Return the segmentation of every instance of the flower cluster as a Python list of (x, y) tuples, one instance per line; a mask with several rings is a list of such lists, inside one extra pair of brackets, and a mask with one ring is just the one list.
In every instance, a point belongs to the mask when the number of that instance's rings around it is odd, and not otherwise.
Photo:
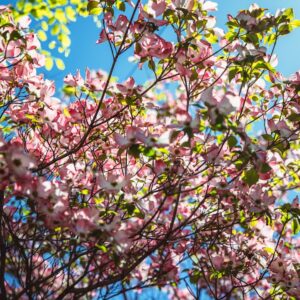
[[(10, 299), (71, 299), (85, 297), (104, 299), (133, 290), (140, 292), (144, 287), (155, 286), (166, 292), (171, 299), (196, 299), (204, 290), (216, 299), (263, 299), (283, 297), (291, 299), (299, 299), (299, 221), (300, 211), (298, 197), (291, 198), (290, 190), (297, 190), (300, 185), (299, 171), (300, 153), (299, 135), (300, 91), (299, 72), (287, 79), (275, 70), (276, 58), (266, 45), (266, 41), (271, 45), (295, 23), (290, 10), (283, 10), (272, 16), (255, 4), (235, 17), (228, 16), (228, 33), (215, 27), (215, 18), (209, 14), (218, 7), (211, 1), (151, 0), (147, 2), (89, 1), (90, 10), (102, 7), (103, 25), (98, 43), (109, 43), (113, 59), (110, 72), (88, 70), (67, 75), (64, 80), (64, 101), (55, 97), (55, 84), (36, 72), (44, 63), (37, 37), (28, 30), (30, 19), (25, 17), (15, 21), (8, 7), (0, 6), (0, 103), (1, 107), (0, 174), (0, 259), (5, 252), (5, 263), (0, 269), (0, 276), (6, 283), (0, 286), (0, 294)], [(138, 64), (154, 74), (150, 82), (139, 85), (133, 76), (120, 83), (112, 75), (119, 56), (132, 49)], [(163, 29), (173, 30), (173, 40), (163, 37)], [(115, 13), (118, 8), (127, 13)]]

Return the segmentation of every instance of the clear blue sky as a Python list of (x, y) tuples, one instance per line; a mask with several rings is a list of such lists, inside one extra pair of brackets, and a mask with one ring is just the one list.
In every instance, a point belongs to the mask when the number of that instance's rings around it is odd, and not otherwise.
[[(110, 54), (106, 44), (98, 45), (94, 42), (98, 39), (99, 30), (94, 24), (91, 18), (85, 19), (81, 18), (78, 22), (71, 25), (72, 38), (71, 55), (65, 60), (67, 68), (64, 72), (55, 71), (50, 74), (56, 79), (64, 77), (62, 73), (74, 72), (78, 68), (83, 70), (88, 66), (95, 69), (100, 68), (108, 70), (111, 60)], [(300, 69), (300, 29), (298, 28), (290, 34), (281, 38), (275, 51), (279, 58), (279, 62), (278, 69), (286, 76)], [(219, 8), (216, 14), (219, 27), (223, 27), (227, 19), (227, 13), (235, 15), (238, 10), (248, 8), (253, 1), (249, 0), (217, 0)], [(300, 1), (296, 0), (257, 0), (256, 3), (261, 6), (267, 8), (274, 13), (279, 8), (284, 8), (291, 7), (294, 9), (296, 18), (300, 18)], [(123, 80), (130, 71), (130, 68), (125, 57), (117, 66), (115, 74), (119, 75)], [(144, 72), (141, 77), (147, 78), (149, 76)]]
[[(60, 82), (67, 73), (74, 72), (79, 68), (83, 72), (87, 66), (92, 69), (103, 69), (108, 70), (111, 62), (111, 57), (107, 45), (97, 45), (96, 42), (99, 34), (99, 30), (95, 25), (92, 18), (79, 18), (78, 22), (70, 24), (70, 28), (72, 33), (72, 40), (71, 53), (69, 57), (65, 59), (66, 66), (66, 70), (62, 71), (54, 70), (49, 73), (46, 72), (48, 78), (56, 80), (59, 87)], [(300, 61), (299, 57), (300, 51), (300, 29), (298, 28), (292, 33), (286, 36), (282, 37), (277, 46), (276, 51), (279, 58), (279, 62), (278, 69), (286, 76), (300, 69)], [(249, 0), (216, 0), (219, 8), (216, 14), (219, 27), (223, 27), (227, 18), (227, 14), (235, 15), (238, 10), (247, 8), (255, 1)], [(300, 1), (296, 0), (257, 0), (256, 3), (261, 6), (267, 8), (273, 13), (279, 8), (293, 7), (296, 17), (300, 19)], [(127, 62), (127, 58), (124, 57), (118, 64), (115, 74), (123, 80), (131, 69)], [(141, 80), (149, 77), (145, 71), (140, 74), (134, 73), (139, 76)], [(15, 3), (15, 0), (2, 0), (1, 4)]]
[[(66, 70), (62, 71), (54, 70), (50, 72), (45, 72), (48, 78), (56, 81), (59, 87), (63, 78), (67, 73), (74, 72), (79, 68), (83, 73), (87, 66), (92, 69), (103, 69), (108, 70), (111, 62), (111, 58), (108, 46), (104, 44), (101, 45), (95, 44), (99, 34), (99, 30), (95, 25), (92, 18), (79, 18), (78, 22), (70, 24), (70, 28), (72, 33), (72, 40), (71, 53), (69, 57), (65, 59), (66, 66)], [(278, 69), (286, 76), (300, 69), (300, 30), (299, 28), (290, 34), (281, 38), (275, 51), (279, 58), (279, 62)], [(247, 8), (255, 1), (249, 0), (216, 0), (219, 8), (216, 14), (218, 22), (218, 27), (223, 27), (227, 19), (227, 14), (235, 15), (238, 10)], [(291, 7), (294, 9), (296, 17), (300, 19), (300, 1), (296, 0), (257, 0), (256, 3), (262, 7), (268, 8), (271, 12), (275, 12), (278, 8), (284, 8)], [(128, 64), (126, 56), (117, 65), (115, 75), (117, 75), (123, 80), (132, 69)], [(150, 76), (144, 71), (140, 73), (135, 72), (134, 74), (142, 81)], [(15, 0), (2, 0), (0, 4), (15, 3)]]

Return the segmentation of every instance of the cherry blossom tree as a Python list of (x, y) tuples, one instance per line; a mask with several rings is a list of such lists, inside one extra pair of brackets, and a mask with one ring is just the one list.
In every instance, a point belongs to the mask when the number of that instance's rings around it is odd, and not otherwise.
[[(58, 98), (54, 82), (45, 78), (42, 72), (45, 61), (37, 34), (30, 29), (30, 18), (6, 6), (0, 6), (0, 117), (0, 299), (109, 299), (120, 296), (127, 300), (133, 294), (137, 300), (150, 290), (177, 300), (201, 299), (204, 293), (215, 299), (300, 299), (300, 210), (298, 197), (300, 156), (300, 72), (286, 79), (276, 69), (275, 47), (278, 39), (300, 25), (290, 9), (278, 10), (275, 15), (255, 4), (233, 16), (228, 15), (227, 30), (217, 28), (213, 13), (218, 5), (212, 1), (174, 0), (127, 1), (97, 0), (86, 3), (86, 11), (101, 18), (102, 25), (97, 43), (109, 45), (112, 64), (108, 71), (80, 70), (65, 77), (62, 97)], [(152, 72), (152, 79), (142, 84), (137, 84), (137, 78), (131, 77), (119, 82), (115, 69), (120, 57), (133, 54), (133, 64)]]

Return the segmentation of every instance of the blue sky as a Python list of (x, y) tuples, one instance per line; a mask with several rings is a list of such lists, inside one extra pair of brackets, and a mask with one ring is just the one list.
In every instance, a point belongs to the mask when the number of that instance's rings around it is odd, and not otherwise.
[[(67, 69), (62, 72), (55, 70), (49, 74), (54, 79), (63, 79), (63, 73), (75, 72), (77, 68), (84, 71), (87, 66), (93, 69), (103, 69), (108, 70), (111, 62), (111, 57), (107, 45), (104, 44), (100, 45), (96, 44), (99, 32), (91, 18), (80, 18), (78, 22), (70, 26), (72, 34), (72, 43), (70, 56), (65, 61)], [(279, 59), (278, 69), (286, 76), (300, 69), (300, 27), (290, 34), (281, 38), (275, 51)], [(227, 19), (227, 14), (235, 15), (238, 10), (248, 8), (253, 1), (245, 0), (217, 0), (219, 8), (216, 14), (218, 27), (223, 27)], [(296, 18), (300, 18), (300, 1), (294, 0), (261, 0), (255, 2), (261, 6), (267, 8), (274, 13), (279, 8), (284, 8), (291, 7), (294, 9)], [(124, 57), (117, 65), (115, 73), (123, 80), (132, 69), (132, 67), (128, 65), (127, 58)], [(138, 76), (145, 79), (150, 77), (144, 72)]]
[[(95, 43), (98, 37), (99, 31), (94, 24), (91, 18), (85, 19), (81, 18), (78, 22), (71, 25), (72, 38), (71, 55), (65, 60), (67, 68), (64, 73), (75, 72), (77, 68), (83, 70), (88, 66), (95, 69), (101, 68), (106, 70), (110, 67), (111, 57), (107, 45), (103, 44), (99, 45)], [(286, 76), (300, 69), (300, 29), (296, 29), (295, 31), (288, 35), (281, 38), (277, 45), (276, 52), (279, 58), (279, 62), (278, 69)], [(227, 14), (231, 14), (235, 15), (238, 10), (248, 8), (253, 1), (243, 0), (223, 0), (218, 2), (219, 9), (216, 15), (219, 27), (223, 27), (227, 19)], [(300, 19), (300, 1), (294, 0), (271, 0), (262, 0), (255, 2), (264, 8), (269, 8), (271, 12), (275, 12), (278, 8), (289, 7), (294, 8), (296, 17)], [(127, 58), (124, 58), (117, 64), (116, 73), (121, 79), (125, 79), (127, 74), (135, 68), (127, 64)], [(62, 78), (63, 72), (54, 71), (50, 73), (55, 79)], [(150, 77), (144, 70), (138, 77), (146, 79)], [(134, 75), (138, 75), (136, 71)]]
[[(101, 69), (108, 70), (111, 62), (111, 57), (107, 44), (96, 45), (100, 29), (95, 26), (92, 18), (79, 18), (78, 22), (70, 24), (72, 43), (70, 56), (65, 59), (66, 69), (63, 71), (54, 70), (50, 72), (44, 71), (47, 78), (52, 79), (56, 81), (57, 86), (61, 86), (62, 81), (64, 76), (69, 73), (74, 73), (79, 68), (83, 74), (86, 67), (93, 69)], [(286, 76), (300, 69), (300, 27), (290, 34), (281, 38), (275, 51), (279, 58), (279, 62), (278, 69)], [(216, 14), (218, 27), (223, 27), (227, 19), (227, 14), (235, 15), (240, 9), (246, 9), (254, 1), (248, 0), (217, 0), (218, 6), (218, 11)], [(279, 8), (284, 8), (291, 7), (294, 9), (296, 18), (300, 18), (300, 1), (296, 0), (257, 0), (256, 3), (262, 7), (268, 8), (273, 14)], [(129, 65), (127, 61), (127, 57), (123, 57), (118, 63), (114, 74), (118, 76), (123, 80), (130, 74), (134, 67)], [(134, 75), (138, 78), (140, 82), (150, 77), (145, 71), (138, 73), (135, 71)], [(1, 3), (5, 4), (17, 2), (13, 0), (2, 0)]]
[[(104, 44), (100, 45), (96, 44), (100, 29), (95, 26), (92, 18), (79, 18), (78, 22), (70, 24), (70, 29), (72, 33), (72, 43), (70, 56), (65, 59), (66, 70), (62, 71), (55, 69), (50, 72), (46, 72), (46, 77), (56, 81), (57, 86), (61, 86), (63, 78), (66, 74), (76, 72), (76, 69), (80, 69), (83, 74), (86, 67), (93, 69), (101, 69), (108, 70), (111, 62), (111, 58), (108, 46)], [(279, 61), (278, 69), (286, 76), (300, 69), (300, 30), (299, 28), (290, 34), (280, 39), (275, 52), (278, 55)], [(219, 27), (223, 27), (227, 19), (227, 14), (235, 15), (238, 10), (248, 8), (253, 1), (249, 0), (218, 0), (219, 9), (216, 15)], [(257, 0), (256, 3), (261, 6), (266, 8), (275, 13), (276, 9), (291, 7), (294, 9), (296, 18), (300, 19), (300, 0)], [(128, 65), (126, 56), (117, 65), (115, 75), (119, 76), (123, 80), (129, 72), (130, 73), (133, 67)], [(148, 78), (147, 72), (143, 71), (140, 76), (140, 80)], [(15, 3), (15, 1), (1, 0), (1, 4)]]
[[(295, 15), (296, 18), (300, 19), (300, 1), (296, 0), (259, 0), (255, 1), (247, 0), (221, 0), (217, 1), (219, 8), (218, 13), (216, 14), (219, 21), (217, 25), (221, 27), (226, 21), (226, 17), (228, 13), (234, 14), (236, 12), (240, 9), (248, 8), (253, 2), (257, 3), (260, 7), (268, 8), (270, 12), (275, 13), (277, 9), (282, 8), (288, 8), (290, 7), (294, 9)], [(282, 37), (279, 41), (277, 47), (275, 51), (279, 58), (279, 62), (278, 69), (286, 76), (300, 69), (300, 28), (298, 28), (289, 35)]]
[[(111, 62), (111, 57), (107, 45), (97, 45), (96, 43), (99, 33), (99, 29), (95, 27), (92, 18), (85, 19), (81, 18), (77, 23), (71, 24), (70, 28), (72, 33), (72, 43), (70, 56), (65, 60), (67, 69), (62, 72), (54, 71), (49, 74), (53, 79), (63, 78), (66, 73), (75, 72), (77, 68), (83, 71), (87, 66), (93, 69), (103, 69), (108, 70)], [(278, 69), (286, 76), (300, 69), (300, 29), (296, 29), (295, 31), (288, 35), (281, 38), (277, 45), (275, 53), (278, 55), (279, 61)], [(248, 8), (254, 1), (242, 0), (218, 0), (219, 9), (216, 15), (219, 27), (223, 27), (227, 19), (227, 14), (235, 15), (239, 10)], [(257, 0), (256, 3), (261, 6), (267, 8), (274, 13), (278, 9), (292, 7), (294, 10), (296, 18), (300, 18), (300, 1), (296, 0)], [(115, 74), (123, 80), (126, 76), (133, 68), (128, 65), (126, 57), (118, 63)], [(145, 72), (141, 74), (140, 78), (149, 78)], [(138, 299), (148, 299), (149, 293)], [(211, 299), (204, 295), (203, 300)], [(162, 294), (160, 299), (167, 299)]]

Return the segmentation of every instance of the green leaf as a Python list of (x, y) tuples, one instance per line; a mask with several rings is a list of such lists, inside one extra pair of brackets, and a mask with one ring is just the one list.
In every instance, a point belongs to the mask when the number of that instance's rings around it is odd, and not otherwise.
[(174, 142), (176, 138), (177, 138), (181, 131), (175, 131), (175, 130), (171, 132), (170, 137), (170, 143)]
[(298, 221), (295, 217), (292, 222), (292, 226), (291, 226), (293, 233), (294, 234), (298, 234), (300, 231), (300, 226)]
[(65, 69), (65, 65), (62, 59), (56, 58), (55, 61), (56, 65), (59, 70), (64, 70)]
[(39, 30), (37, 33), (38, 38), (42, 41), (46, 41), (47, 39), (47, 35), (46, 34), (43, 30)]
[(259, 42), (259, 40), (257, 34), (253, 33), (248, 33), (246, 37), (246, 41), (255, 44), (253, 45), (257, 45)]
[(69, 20), (74, 22), (75, 20), (76, 22), (76, 11), (71, 7), (73, 6), (67, 6), (65, 10), (65, 13), (67, 17)]
[(127, 212), (130, 216), (133, 215), (134, 212), (136, 207), (135, 206), (133, 203), (126, 203), (125, 206), (125, 210), (126, 208)]
[(65, 86), (64, 88), (63, 86), (63, 91), (65, 94), (69, 96), (74, 95), (74, 94), (76, 90), (76, 88), (74, 87), (69, 86)]
[(285, 10), (283, 14), (284, 15), (288, 17), (289, 19), (293, 19), (294, 17), (294, 13), (293, 8), (289, 8), (285, 9)]
[(136, 158), (138, 158), (141, 152), (138, 144), (135, 144), (131, 145), (128, 151), (128, 154)]
[(238, 141), (237, 140), (234, 136), (229, 136), (227, 140), (228, 146), (231, 148), (235, 146), (236, 146)]
[(45, 31), (49, 30), (48, 29), (48, 23), (46, 21), (42, 21), (41, 24), (42, 29)]
[(262, 137), (267, 141), (273, 141), (273, 139), (272, 135), (267, 134), (263, 134)]
[(65, 14), (63, 10), (61, 9), (56, 9), (55, 13), (54, 15), (57, 20), (61, 23), (67, 23), (67, 19)]
[(104, 253), (107, 253), (108, 249), (103, 245), (96, 244), (96, 247)]
[(297, 19), (293, 20), (290, 24), (293, 28), (297, 28), (300, 27), (300, 20), (295, 20)]
[(206, 39), (210, 44), (214, 44), (218, 42), (218, 37), (214, 34), (211, 33), (211, 34), (206, 35)]
[(57, 24), (56, 24), (52, 27), (51, 32), (52, 35), (57, 35), (60, 31), (61, 30), (59, 25)]
[(190, 276), (190, 282), (194, 284), (198, 283), (198, 281), (199, 281), (201, 277), (201, 273), (198, 271), (193, 272)]
[(125, 3), (122, 1), (117, 1), (116, 4), (116, 6), (119, 10), (124, 11), (125, 11), (126, 7), (125, 8)]
[(71, 44), (71, 40), (67, 34), (60, 33), (58, 36), (58, 39), (61, 43), (63, 48), (66, 48), (70, 46)]
[(279, 25), (278, 32), (280, 35), (285, 35), (291, 32), (292, 29), (290, 25), (286, 24), (284, 24), (280, 26)]
[(90, 1), (89, 3), (88, 1), (87, 9), (89, 13), (89, 14), (96, 15), (100, 13), (101, 13), (101, 8), (97, 6), (99, 5), (98, 1)]
[(22, 37), (20, 33), (17, 31), (15, 30), (11, 32), (10, 37), (12, 40), (17, 40), (22, 39)]
[(262, 173), (266, 173), (270, 171), (271, 170), (273, 169), (268, 165), (270, 164), (264, 163), (263, 163), (260, 168), (260, 172)]
[(97, 8), (99, 3), (97, 2), (99, 1), (89, 1), (87, 6), (87, 10), (90, 11), (95, 8)]
[(298, 121), (300, 121), (300, 114), (294, 113), (292, 113), (289, 117), (288, 115), (288, 119), (293, 122)]
[(155, 72), (155, 64), (153, 60), (154, 59), (152, 59), (148, 61), (148, 68), (154, 72)]
[(56, 41), (51, 41), (48, 46), (50, 50), (51, 49), (54, 49), (56, 46)]
[(83, 191), (82, 189), (80, 193), (84, 195), (88, 195), (89, 194), (89, 190), (87, 189), (83, 189)]
[(150, 147), (146, 147), (143, 151), (143, 154), (148, 157), (154, 157), (156, 156), (156, 152), (154, 148)]
[(275, 250), (273, 248), (269, 247), (265, 247), (264, 250), (269, 254), (274, 254), (275, 252)]
[(232, 68), (229, 70), (228, 77), (230, 83), (239, 71), (239, 69), (237, 68)]
[[(186, 127), (184, 128), (184, 132), (188, 137), (189, 139), (193, 138), (194, 134), (193, 135), (193, 131), (191, 127)], [(189, 143), (188, 144), (189, 146)]]
[(242, 180), (250, 186), (251, 186), (257, 183), (257, 182), (259, 178), (259, 177), (256, 170), (253, 168), (249, 170), (243, 172), (242, 179)]
[(45, 62), (45, 67), (47, 71), (48, 69), (48, 71), (52, 69), (53, 67), (53, 59), (50, 57), (46, 57)]
[(264, 69), (269, 70), (269, 71), (274, 73), (275, 72), (277, 71), (272, 67), (270, 63), (264, 61), (260, 61), (254, 64), (253, 65), (253, 69)]

